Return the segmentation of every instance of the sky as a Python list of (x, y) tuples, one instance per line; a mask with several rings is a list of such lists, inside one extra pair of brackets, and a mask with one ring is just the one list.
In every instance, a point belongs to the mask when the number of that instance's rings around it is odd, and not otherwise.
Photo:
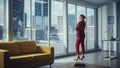
[(69, 10), (68, 14), (74, 14), (74, 16), (76, 11), (75, 10), (75, 5), (71, 4), (68, 4), (68, 12)]
[(52, 13), (55, 15), (63, 15), (63, 3), (61, 2), (56, 1), (52, 1), (52, 7), (51, 5)]
[(0, 25), (3, 25), (3, 0), (0, 0)]

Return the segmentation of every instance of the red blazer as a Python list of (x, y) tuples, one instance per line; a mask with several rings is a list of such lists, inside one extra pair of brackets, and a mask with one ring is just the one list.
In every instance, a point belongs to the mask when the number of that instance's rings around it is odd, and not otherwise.
[(84, 33), (86, 23), (85, 23), (84, 19), (83, 21), (81, 21), (77, 24), (76, 29), (76, 33), (77, 31), (76, 36), (79, 37), (84, 38), (85, 36), (85, 31)]

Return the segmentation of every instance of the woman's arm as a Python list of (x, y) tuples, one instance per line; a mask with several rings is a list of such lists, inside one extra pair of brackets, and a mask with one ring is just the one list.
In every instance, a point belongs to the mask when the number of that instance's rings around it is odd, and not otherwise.
[(82, 22), (81, 26), (80, 27), (80, 32), (84, 32), (85, 28), (85, 24), (86, 26), (85, 22)]
[(76, 27), (76, 31), (79, 31), (80, 29), (80, 22), (79, 22)]

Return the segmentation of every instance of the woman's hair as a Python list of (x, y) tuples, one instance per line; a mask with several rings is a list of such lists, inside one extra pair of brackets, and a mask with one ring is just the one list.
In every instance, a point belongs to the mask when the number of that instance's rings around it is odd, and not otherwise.
[(83, 14), (79, 15), (84, 19), (86, 18)]

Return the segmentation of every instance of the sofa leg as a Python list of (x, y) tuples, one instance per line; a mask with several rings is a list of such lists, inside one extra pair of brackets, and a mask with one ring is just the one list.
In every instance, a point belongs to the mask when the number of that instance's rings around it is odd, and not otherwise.
[(50, 63), (50, 68), (52, 68), (52, 65)]

